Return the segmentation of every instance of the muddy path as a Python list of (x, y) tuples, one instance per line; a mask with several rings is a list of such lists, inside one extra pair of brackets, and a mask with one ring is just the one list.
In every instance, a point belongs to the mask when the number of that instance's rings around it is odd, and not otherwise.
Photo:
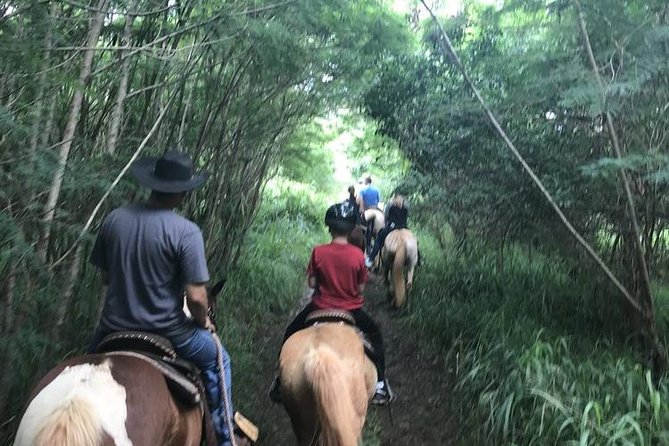
[[(364, 443), (386, 446), (429, 445), (454, 445), (452, 439), (454, 422), (449, 409), (449, 390), (446, 371), (441, 360), (431, 355), (421, 348), (415, 336), (408, 330), (403, 316), (390, 308), (386, 298), (386, 289), (380, 277), (372, 275), (366, 291), (366, 308), (380, 325), (386, 345), (387, 375), (397, 399), (392, 404), (392, 424), (387, 408), (371, 408), (368, 417), (366, 438), (375, 437), (380, 443), (371, 440)], [(287, 415), (280, 405), (272, 404), (267, 397), (266, 392), (274, 373), (274, 365), (279, 347), (281, 335), (288, 320), (276, 317), (275, 324), (268, 324), (257, 340), (260, 367), (254, 384), (252, 407), (249, 413), (261, 428), (261, 438), (258, 445), (289, 446), (296, 444)]]

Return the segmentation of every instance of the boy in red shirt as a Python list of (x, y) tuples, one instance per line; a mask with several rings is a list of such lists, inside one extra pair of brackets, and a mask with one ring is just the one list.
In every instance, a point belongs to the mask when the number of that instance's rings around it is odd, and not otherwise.
[[(386, 405), (394, 398), (385, 377), (385, 362), (383, 341), (377, 324), (362, 309), (364, 298), (362, 293), (368, 278), (368, 273), (364, 263), (364, 255), (360, 249), (348, 243), (347, 237), (355, 226), (357, 218), (355, 206), (346, 201), (332, 206), (326, 211), (325, 222), (329, 228), (332, 238), (331, 243), (317, 246), (313, 249), (307, 270), (309, 287), (314, 288), (312, 300), (295, 318), (288, 327), (284, 335), (283, 342), (296, 332), (306, 327), (306, 317), (315, 310), (346, 310), (354, 317), (357, 327), (367, 335), (374, 351), (370, 358), (376, 366), (378, 379), (376, 391), (371, 403), (378, 405)], [(269, 393), (271, 399), (276, 402), (280, 402), (280, 384), (277, 376)]]

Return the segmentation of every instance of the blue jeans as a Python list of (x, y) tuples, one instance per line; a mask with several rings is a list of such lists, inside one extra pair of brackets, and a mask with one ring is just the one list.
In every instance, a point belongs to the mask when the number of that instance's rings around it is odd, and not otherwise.
[(394, 229), (387, 225), (386, 227), (380, 230), (376, 237), (375, 242), (373, 247), (369, 253), (368, 257), (373, 261), (378, 254), (382, 247), (388, 234)]
[[(194, 329), (191, 335), (184, 339), (170, 339), (179, 357), (193, 363), (200, 369), (203, 381), (207, 394), (207, 400), (212, 417), (212, 421), (217, 435), (219, 446), (231, 446), (230, 432), (227, 427), (223, 399), (220, 391), (216, 343), (209, 331), (203, 328), (199, 327)], [(231, 361), (228, 352), (223, 347), (222, 354), (226, 391), (228, 398), (228, 407), (231, 417), (234, 413), (232, 402), (232, 390)], [(100, 341), (110, 332), (99, 326), (87, 351), (91, 353), (95, 351)]]

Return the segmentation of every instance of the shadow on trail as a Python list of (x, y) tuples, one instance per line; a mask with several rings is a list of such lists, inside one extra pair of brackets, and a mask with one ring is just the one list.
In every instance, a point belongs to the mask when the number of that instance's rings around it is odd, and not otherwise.
[[(406, 328), (402, 314), (390, 308), (386, 295), (386, 289), (380, 276), (372, 275), (365, 291), (366, 301), (365, 307), (381, 327), (386, 347), (387, 369), (388, 378), (397, 398), (392, 404), (393, 425), (391, 424), (387, 408), (371, 408), (366, 421), (374, 431), (382, 446), (426, 446), (455, 444), (452, 438), (454, 431), (450, 408), (450, 395), (447, 372), (440, 358), (429, 355), (421, 347), (414, 333)], [(274, 368), (280, 346), (281, 337), (290, 317), (276, 317), (260, 335), (256, 342), (263, 347), (258, 350), (258, 375), (254, 379), (253, 394), (248, 402), (254, 406), (249, 412), (262, 431), (258, 444), (264, 446), (289, 446), (297, 444), (288, 417), (282, 406), (269, 402), (267, 391), (274, 375)]]

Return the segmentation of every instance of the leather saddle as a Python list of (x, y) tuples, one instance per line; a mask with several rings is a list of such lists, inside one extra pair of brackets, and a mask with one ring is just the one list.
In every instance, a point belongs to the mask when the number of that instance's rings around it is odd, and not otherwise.
[(350, 312), (343, 310), (333, 310), (316, 310), (311, 312), (306, 319), (306, 327), (317, 325), (321, 323), (339, 323), (355, 327), (363, 344), (364, 350), (368, 356), (373, 357), (374, 355), (374, 350), (371, 343), (364, 332), (356, 326), (355, 318), (353, 316)]
[(188, 405), (194, 405), (201, 404), (203, 400), (204, 388), (200, 376), (200, 371), (195, 365), (178, 357), (170, 341), (162, 336), (150, 333), (134, 331), (123, 331), (113, 333), (103, 338), (98, 347), (96, 352), (110, 355), (129, 356), (136, 357), (145, 361), (161, 371), (172, 393), (179, 401)]

